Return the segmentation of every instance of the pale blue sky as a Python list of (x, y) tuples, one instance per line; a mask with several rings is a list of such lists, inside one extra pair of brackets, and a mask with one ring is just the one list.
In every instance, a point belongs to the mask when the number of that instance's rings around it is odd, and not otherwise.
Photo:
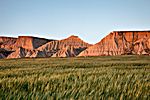
[(0, 0), (0, 35), (7, 36), (13, 36), (15, 37), (19, 35), (29, 35), (48, 38), (51, 39), (62, 39), (67, 37), (73, 34), (77, 35), (87, 42), (91, 43), (95, 43), (100, 41), (105, 35), (112, 31), (119, 30), (139, 30), (150, 29), (150, 0)]

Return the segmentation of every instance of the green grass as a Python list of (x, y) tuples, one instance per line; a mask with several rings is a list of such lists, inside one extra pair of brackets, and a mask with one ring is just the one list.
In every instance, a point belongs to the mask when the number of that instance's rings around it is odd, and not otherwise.
[(124, 100), (128, 99), (135, 100), (135, 99), (142, 100), (146, 100), (150, 99), (150, 56), (114, 56), (110, 57), (98, 57), (76, 58), (47, 58), (25, 59), (1, 59), (0, 62), (0, 99), (9, 99), (13, 100), (26, 99), (31, 99), (36, 100), (34, 99), (43, 100), (49, 99), (51, 100), (55, 99), (57, 100), (68, 99), (77, 100), (75, 99), (84, 100), (92, 100), (90, 99), (98, 100), (102, 99), (103, 100)]

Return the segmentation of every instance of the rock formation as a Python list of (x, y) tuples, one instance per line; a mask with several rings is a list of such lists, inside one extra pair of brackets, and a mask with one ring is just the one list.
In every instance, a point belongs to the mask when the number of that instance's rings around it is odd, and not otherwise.
[(44, 51), (35, 50), (30, 57), (32, 58), (39, 57), (37, 58), (42, 57), (47, 57)]
[(10, 58), (29, 58), (42, 57), (46, 57), (45, 53), (42, 51), (35, 50), (31, 50), (20, 47), (15, 51), (11, 53), (11, 54), (7, 56), (8, 60)]
[(79, 54), (78, 56), (104, 56), (121, 55), (135, 54), (142, 55), (149, 55), (150, 53), (150, 31), (116, 31), (112, 32), (104, 38), (98, 43), (90, 47)]
[[(29, 57), (33, 58), (34, 57), (52, 57), (50, 56), (55, 57), (73, 57), (77, 56), (80, 52), (86, 49), (87, 47), (91, 46), (91, 45), (81, 40), (81, 39), (76, 36), (71, 36), (68, 38), (62, 40), (52, 41), (51, 41), (47, 43), (47, 41), (46, 40), (46, 44), (43, 43), (45, 43), (45, 39), (43, 40), (35, 38), (33, 40), (33, 37), (28, 37), (22, 36), (20, 37), (19, 37), (14, 45), (14, 48), (18, 47), (17, 48), (14, 52), (10, 54), (7, 58), (20, 58)], [(37, 48), (39, 45), (40, 47), (38, 48)], [(45, 45), (43, 45), (41, 44), (43, 44)], [(42, 45), (41, 47), (40, 44), (41, 45)]]
[[(33, 56), (34, 58), (33, 54), (34, 54), (39, 51), (35, 51), (35, 49), (47, 43), (48, 42), (52, 41), (54, 40), (43, 39), (45, 38), (40, 38), (29, 36), (19, 36), (18, 38), (6, 37), (0, 37), (0, 48), (7, 49), (5, 50), (11, 51), (11, 54), (9, 56), (5, 54), (3, 57), (6, 56), (4, 57), (11, 58), (20, 58), (27, 57), (31, 57)], [(2, 52), (1, 54), (1, 59), (2, 57)]]
[(43, 39), (45, 38), (40, 38), (29, 36), (19, 36), (14, 46), (18, 48), (19, 47), (21, 47), (29, 50), (33, 50), (39, 47), (48, 42), (52, 41), (53, 40)]
[(73, 36), (71, 36), (67, 38), (62, 40), (54, 41), (48, 43), (38, 48), (37, 50), (42, 51), (44, 51), (47, 57), (52, 57), (50, 56), (57, 57), (68, 57), (77, 56), (80, 52), (84, 50), (88, 47), (92, 45), (90, 44), (89, 44), (80, 39), (79, 37), (75, 36), (71, 35)]
[(8, 37), (0, 37), (0, 48), (4, 48), (8, 50), (12, 50), (13, 49), (13, 45), (16, 43), (17, 39), (18, 38)]
[(40, 38), (29, 36), (19, 36), (18, 38), (6, 37), (0, 37), (0, 58), (17, 58), (32, 57), (30, 58), (37, 57), (67, 57), (86, 56), (105, 56), (124, 55), (150, 55), (150, 31), (115, 31), (113, 32), (112, 32), (101, 40), (100, 42), (94, 45), (89, 44), (85, 42), (78, 37), (73, 35), (65, 39), (61, 40), (51, 40)]
[(68, 46), (66, 47), (59, 50), (59, 51), (52, 55), (52, 57), (74, 57), (78, 55), (78, 50), (77, 50), (72, 46)]
[(28, 52), (27, 49), (25, 49), (21, 47), (20, 47), (15, 51), (10, 54), (10, 56), (9, 54), (7, 58), (24, 58), (25, 57), (27, 52)]
[(7, 57), (2, 53), (0, 53), (0, 59), (5, 58)]
[(0, 48), (0, 58), (5, 58), (11, 53), (13, 52), (11, 51), (9, 51), (3, 48)]
[[(14, 45), (13, 44), (13, 48), (15, 48), (13, 53), (12, 53), (6, 58), (16, 58), (33, 57), (64, 57), (73, 57), (77, 56), (80, 52), (84, 50), (91, 45), (85, 42), (76, 36), (71, 36), (68, 38), (62, 40), (52, 41), (51, 41), (47, 43), (49, 40), (38, 38), (26, 36), (19, 36)], [(38, 47), (40, 48), (37, 48)]]

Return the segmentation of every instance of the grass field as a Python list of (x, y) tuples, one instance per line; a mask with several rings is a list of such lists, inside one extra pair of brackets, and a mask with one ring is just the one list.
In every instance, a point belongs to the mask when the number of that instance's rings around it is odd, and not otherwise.
[(47, 100), (45, 99), (56, 100), (69, 100), (78, 100), (76, 99), (83, 100), (93, 100), (91, 99), (98, 100), (130, 100), (128, 99), (135, 100), (135, 99), (142, 100), (150, 100), (150, 56), (117, 56), (113, 57), (98, 57), (76, 58), (47, 58), (25, 59), (1, 59), (0, 62), (0, 99), (11, 99), (13, 100), (20, 99)]

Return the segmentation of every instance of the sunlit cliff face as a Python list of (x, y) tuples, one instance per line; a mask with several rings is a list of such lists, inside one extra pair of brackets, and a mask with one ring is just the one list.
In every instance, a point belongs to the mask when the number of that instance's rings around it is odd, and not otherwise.
[[(73, 57), (77, 56), (80, 52), (84, 50), (90, 46), (92, 45), (87, 43), (86, 43), (77, 36), (72, 35), (72, 36), (69, 37), (65, 39), (61, 40), (49, 40), (41, 38), (34, 37), (30, 36), (19, 36), (11, 46), (9, 45), (6, 46), (11, 47), (11, 49), (7, 49), (8, 50), (13, 51), (7, 56), (3, 56), (0, 58), (16, 58), (33, 57)], [(6, 49), (6, 48), (4, 46), (4, 49)], [(11, 42), (10, 40), (9, 42)]]
[(128, 54), (149, 55), (150, 53), (150, 31), (116, 31), (112, 32), (104, 38), (98, 43), (95, 45), (90, 47), (84, 51), (79, 54), (79, 56), (99, 56), (116, 55), (123, 55)]
[(1, 58), (15, 58), (34, 57), (67, 57), (86, 56), (105, 56), (124, 55), (150, 55), (150, 31), (114, 31), (105, 37), (99, 42), (94, 45), (89, 44), (85, 42), (78, 37), (73, 35), (65, 39), (59, 40), (50, 40), (42, 38), (33, 37), (29, 36), (20, 36), (17, 38), (4, 37), (0, 37), (0, 48), (3, 49), (0, 53)]

